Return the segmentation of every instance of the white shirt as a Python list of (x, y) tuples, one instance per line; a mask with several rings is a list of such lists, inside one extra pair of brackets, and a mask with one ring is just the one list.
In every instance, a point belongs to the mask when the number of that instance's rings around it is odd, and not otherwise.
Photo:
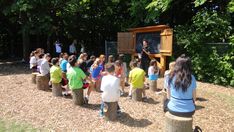
[(73, 42), (69, 47), (69, 53), (76, 53), (76, 48)]
[(40, 73), (44, 76), (48, 74), (50, 70), (50, 67), (48, 61), (45, 59), (43, 59), (43, 60), (40, 67)]
[(58, 43), (55, 44), (56, 52), (57, 53), (61, 53), (62, 52), (61, 45)]
[(37, 65), (37, 60), (35, 56), (32, 56), (30, 59), (30, 63), (29, 61), (30, 65), (30, 70), (33, 66)]
[(112, 75), (107, 75), (102, 78), (101, 87), (102, 92), (103, 90), (102, 97), (102, 101), (107, 102), (117, 102), (119, 100), (120, 94), (120, 88), (119, 90), (120, 84), (120, 80), (116, 77)]

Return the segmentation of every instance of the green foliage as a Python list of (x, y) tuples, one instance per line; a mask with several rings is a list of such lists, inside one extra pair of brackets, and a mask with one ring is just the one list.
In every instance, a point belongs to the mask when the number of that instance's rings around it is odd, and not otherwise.
[(202, 5), (208, 0), (196, 0), (194, 1), (195, 7), (197, 7)]
[(234, 11), (234, 0), (231, 0), (228, 5), (228, 10), (233, 13)]
[(220, 53), (216, 52), (219, 50), (217, 47), (207, 44), (207, 43), (218, 42), (228, 41), (230, 35), (231, 29), (228, 15), (223, 14), (219, 14), (216, 12), (200, 11), (193, 17), (193, 21), (192, 25), (178, 26), (175, 28), (176, 36), (176, 41), (180, 48), (185, 50), (180, 53), (186, 53), (192, 58), (194, 72), (198, 80), (200, 80), (217, 84), (228, 85), (234, 86), (233, 84), (234, 76), (234, 52), (233, 39), (226, 49)]

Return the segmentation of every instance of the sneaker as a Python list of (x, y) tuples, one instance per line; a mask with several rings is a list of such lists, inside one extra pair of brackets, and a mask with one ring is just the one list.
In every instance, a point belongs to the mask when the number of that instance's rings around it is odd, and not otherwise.
[(148, 98), (145, 96), (146, 97), (142, 97), (143, 102), (147, 102)]
[(101, 111), (100, 110), (99, 115), (100, 117), (104, 117), (104, 113)]

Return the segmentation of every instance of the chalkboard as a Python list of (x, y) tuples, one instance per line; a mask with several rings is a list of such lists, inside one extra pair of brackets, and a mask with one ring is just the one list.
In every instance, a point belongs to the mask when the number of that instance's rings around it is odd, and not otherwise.
[(107, 58), (109, 55), (113, 55), (116, 56), (117, 54), (117, 42), (113, 41), (105, 41), (105, 54)]
[(148, 32), (146, 33), (137, 33), (136, 36), (136, 51), (137, 53), (141, 53), (142, 49), (143, 41), (145, 38), (148, 42), (149, 49), (151, 54), (156, 54), (160, 52), (159, 49), (160, 51), (160, 32)]

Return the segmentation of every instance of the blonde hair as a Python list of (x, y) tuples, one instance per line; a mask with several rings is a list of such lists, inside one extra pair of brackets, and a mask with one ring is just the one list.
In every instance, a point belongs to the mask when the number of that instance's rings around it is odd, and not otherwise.
[(173, 71), (175, 65), (175, 61), (171, 62), (169, 64), (169, 70), (172, 71)]

